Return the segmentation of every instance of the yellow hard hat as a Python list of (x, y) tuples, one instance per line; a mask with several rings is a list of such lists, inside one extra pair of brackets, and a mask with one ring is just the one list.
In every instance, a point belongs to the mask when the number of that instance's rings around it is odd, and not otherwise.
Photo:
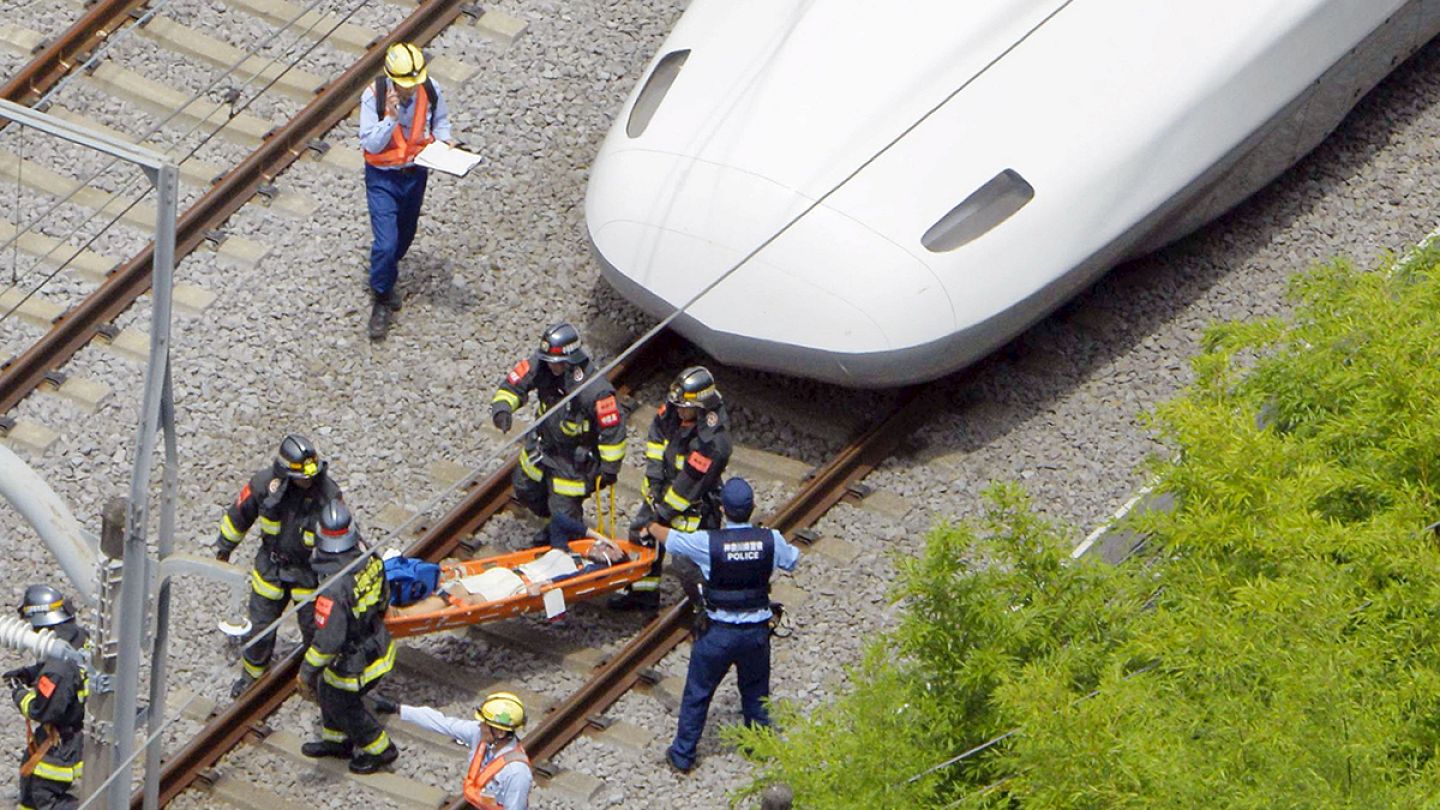
[(428, 75), (425, 58), (420, 48), (410, 42), (399, 42), (390, 46), (387, 51), (385, 61), (385, 73), (397, 85), (404, 87), (413, 87), (426, 81)]
[(519, 697), (509, 692), (496, 692), (487, 696), (475, 713), (475, 718), (497, 729), (513, 732), (525, 723), (525, 709)]

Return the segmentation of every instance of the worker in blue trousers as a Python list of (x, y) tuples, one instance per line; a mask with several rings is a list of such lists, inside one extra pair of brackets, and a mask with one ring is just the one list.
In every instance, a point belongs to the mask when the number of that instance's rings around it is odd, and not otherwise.
[(409, 42), (399, 42), (387, 49), (384, 74), (361, 93), (359, 138), (364, 152), (366, 193), (373, 237), (369, 280), (373, 300), (368, 329), (371, 340), (383, 340), (387, 334), (392, 313), (401, 309), (401, 298), (396, 287), (399, 261), (404, 258), (414, 238), (428, 178), (428, 169), (415, 165), (415, 157), (435, 139), (453, 145), (447, 105), (439, 87), (429, 79), (423, 51)]
[(800, 552), (777, 531), (749, 524), (754, 505), (753, 489), (743, 478), (730, 478), (721, 489), (721, 508), (725, 526), (718, 530), (683, 532), (654, 521), (645, 530), (673, 554), (692, 561), (700, 568), (706, 623), (693, 644), (681, 705), (677, 733), (666, 753), (667, 762), (677, 771), (687, 774), (695, 765), (697, 749), (714, 692), (731, 666), (735, 666), (744, 722), (748, 725), (771, 725), (767, 707), (770, 683), (770, 623), (773, 616), (770, 598), (770, 579), (774, 570), (794, 571)]

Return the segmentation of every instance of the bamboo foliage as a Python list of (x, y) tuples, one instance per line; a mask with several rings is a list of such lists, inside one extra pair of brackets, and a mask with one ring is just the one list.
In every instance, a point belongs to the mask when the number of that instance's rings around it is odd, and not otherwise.
[[(1193, 386), (1148, 417), (1174, 458), (1152, 463), (1159, 490), (1176, 494), (1178, 509), (1137, 519), (1132, 526), (1151, 535), (1149, 557), (1117, 567), (1067, 563), (1068, 532), (1039, 520), (1014, 485), (993, 487), (981, 521), (936, 527), (919, 556), (896, 561), (902, 616), (896, 628), (876, 639), (843, 695), (814, 711), (778, 705), (781, 732), (733, 730), (759, 762), (757, 782), (740, 799), (772, 780), (788, 782), (803, 807), (1236, 808), (1440, 807), (1436, 752), (1440, 742), (1440, 543), (1424, 526), (1440, 519), (1440, 252), (1429, 250), (1365, 273), (1339, 261), (1293, 281), (1293, 317), (1214, 326), (1193, 363)], [(1015, 733), (961, 760), (956, 755), (1011, 730)]]

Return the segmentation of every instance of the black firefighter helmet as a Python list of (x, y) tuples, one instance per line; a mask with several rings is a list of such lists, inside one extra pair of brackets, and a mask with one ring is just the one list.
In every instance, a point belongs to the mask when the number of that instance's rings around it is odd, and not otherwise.
[(313, 444), (305, 437), (298, 434), (289, 434), (281, 442), (277, 459), (277, 465), (291, 480), (306, 480), (314, 478), (320, 473), (321, 469), (318, 453)]
[(32, 584), (26, 589), (18, 612), (21, 618), (26, 619), (35, 630), (68, 622), (74, 618), (64, 597), (56, 588), (45, 584)]
[(589, 359), (582, 346), (579, 332), (567, 321), (550, 326), (542, 335), (540, 343), (540, 355), (547, 362), (555, 362), (576, 365), (584, 363)]
[(671, 384), (666, 400), (675, 407), (702, 408), (707, 411), (712, 411), (720, 407), (722, 398), (715, 384), (714, 378), (710, 371), (702, 366), (693, 366), (682, 371)]

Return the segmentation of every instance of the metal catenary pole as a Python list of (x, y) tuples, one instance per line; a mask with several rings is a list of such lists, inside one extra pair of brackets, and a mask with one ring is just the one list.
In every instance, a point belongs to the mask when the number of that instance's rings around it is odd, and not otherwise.
[[(113, 759), (120, 771), (106, 792), (106, 806), (114, 810), (128, 808), (138, 703), (140, 660), (144, 653), (151, 578), (160, 568), (149, 556), (146, 541), (150, 484), (158, 431), (165, 432), (165, 475), (160, 498), (160, 555), (167, 555), (173, 547), (174, 507), (177, 475), (173, 401), (169, 357), (178, 191), (178, 168), (162, 156), (147, 149), (122, 142), (0, 98), (0, 117), (134, 164), (145, 172), (157, 197), (157, 216), (153, 243), (151, 339), (125, 523), (118, 618), (115, 625), (117, 648), (113, 722), (114, 746)], [(158, 625), (154, 637), (149, 706), (152, 729), (163, 712), (165, 661), (168, 643), (168, 586), (162, 585), (156, 611)], [(155, 795), (159, 756), (158, 742), (152, 740), (146, 752), (146, 800)]]
[[(157, 435), (162, 428), (166, 435), (166, 486), (162, 486), (160, 547), (165, 554), (173, 545), (175, 455), (172, 393), (170, 385), (169, 354), (178, 177), (177, 167), (167, 163), (157, 167), (145, 167), (158, 196), (152, 288), (151, 342), (132, 479), (125, 545), (125, 571), (121, 592), (120, 656), (115, 705), (116, 762), (123, 763), (120, 776), (110, 785), (106, 805), (113, 810), (128, 809), (130, 791), (129, 758), (134, 745), (135, 721), (138, 704), (139, 664), (145, 646), (146, 610), (150, 601), (150, 579), (157, 566), (148, 557), (146, 539), (148, 492)], [(151, 724), (158, 721), (157, 713), (163, 711), (165, 665), (163, 659), (168, 633), (157, 629), (151, 676), (151, 696), (160, 695), (160, 705), (150, 705)], [(158, 770), (146, 768), (145, 795), (156, 795)], [(146, 751), (146, 763), (158, 762), (158, 740)], [(168, 583), (160, 588), (165, 597), (163, 606), (157, 606), (157, 619), (163, 607), (168, 620)]]

